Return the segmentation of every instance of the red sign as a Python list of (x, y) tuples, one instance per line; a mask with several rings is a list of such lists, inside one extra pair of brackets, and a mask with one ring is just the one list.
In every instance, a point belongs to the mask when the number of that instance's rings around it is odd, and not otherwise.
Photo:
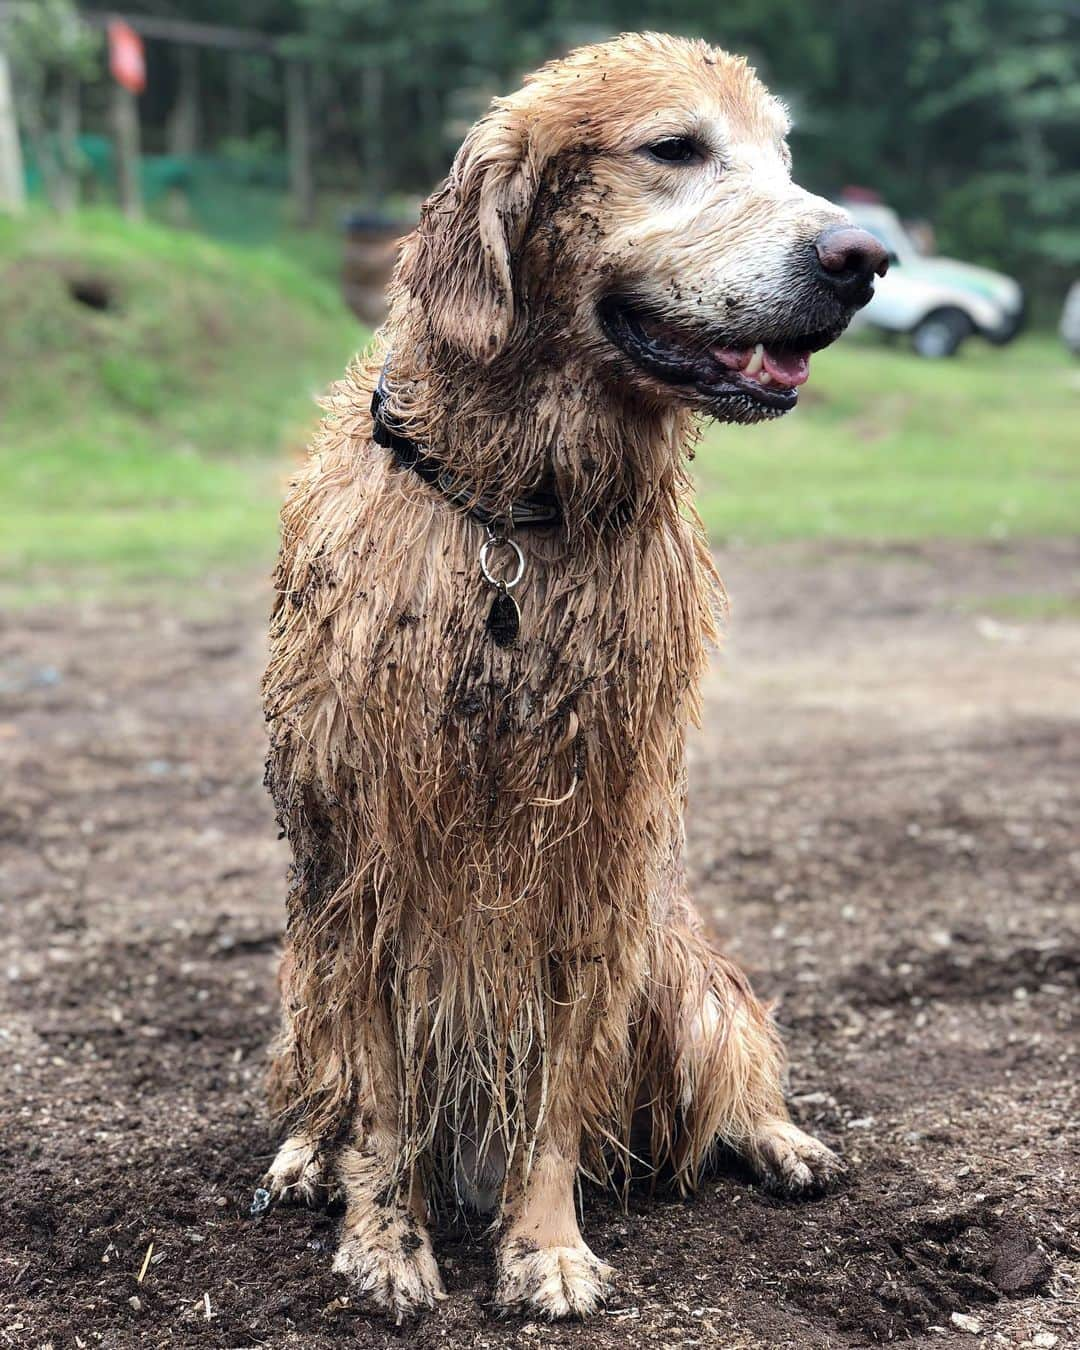
[(126, 23), (120, 20), (110, 20), (108, 25), (109, 60), (111, 75), (123, 87), (133, 94), (142, 94), (146, 85), (146, 73), (143, 43), (138, 33)]

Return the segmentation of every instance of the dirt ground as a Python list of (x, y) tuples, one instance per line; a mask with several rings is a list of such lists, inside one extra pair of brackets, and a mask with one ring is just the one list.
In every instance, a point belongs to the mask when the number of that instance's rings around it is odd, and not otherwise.
[(618, 1296), (593, 1324), (556, 1327), (493, 1320), (487, 1306), (490, 1270), (482, 1233), (443, 1232), (437, 1244), (451, 1297), (424, 1323), (395, 1332), (348, 1303), (346, 1286), (329, 1271), (335, 1219), (295, 1209), (247, 1218), (253, 1186), (271, 1154), (260, 1094), (283, 909), (285, 859), (261, 785), (263, 735), (256, 697), (266, 596), (254, 587), (217, 605), (218, 617), (192, 621), (163, 606), (22, 614), (3, 621), (0, 720), (3, 930), (0, 934), (0, 1343), (21, 1347), (480, 1347), (723, 1347), (727, 1350), (823, 1350), (907, 1339), (912, 1346), (1080, 1346), (1076, 1105), (1080, 747), (1080, 605), (1053, 620), (1003, 619), (998, 596), (1080, 595), (1078, 546), (924, 546), (884, 552), (806, 547), (735, 552), (720, 559), (734, 603), (731, 640), (707, 687), (706, 728), (692, 739), (691, 865), (701, 903), (763, 991), (776, 998), (791, 1053), (794, 1115), (847, 1157), (852, 1178), (826, 1199), (796, 1206), (765, 1196), (737, 1171), (719, 1169), (694, 1201), (635, 1191), (626, 1213), (606, 1194), (585, 1194), (585, 1235), (620, 1272)]

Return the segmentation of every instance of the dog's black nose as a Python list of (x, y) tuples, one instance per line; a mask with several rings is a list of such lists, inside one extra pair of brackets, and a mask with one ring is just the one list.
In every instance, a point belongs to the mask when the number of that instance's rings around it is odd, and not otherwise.
[(845, 304), (858, 305), (866, 304), (872, 294), (872, 279), (873, 275), (884, 276), (888, 268), (889, 255), (884, 245), (868, 231), (852, 226), (831, 226), (822, 232), (814, 243), (822, 279)]

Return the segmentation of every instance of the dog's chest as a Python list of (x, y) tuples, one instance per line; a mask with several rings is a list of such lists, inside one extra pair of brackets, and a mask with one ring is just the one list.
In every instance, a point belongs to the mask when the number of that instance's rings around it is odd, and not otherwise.
[[(679, 771), (682, 732), (703, 662), (712, 596), (708, 578), (697, 574), (694, 552), (677, 536), (612, 550), (587, 564), (526, 549), (526, 566), (515, 596), (521, 608), (517, 641), (506, 647), (496, 642), (487, 622), (496, 593), (470, 562), (383, 571), (388, 583), (382, 594), (369, 591), (346, 616), (341, 675), (350, 691), (348, 717), (361, 762), (389, 764), (403, 794), (439, 817), (497, 820), (524, 807), (548, 813), (573, 800), (575, 809), (623, 800), (641, 776), (665, 788)], [(431, 550), (439, 565), (447, 550)]]

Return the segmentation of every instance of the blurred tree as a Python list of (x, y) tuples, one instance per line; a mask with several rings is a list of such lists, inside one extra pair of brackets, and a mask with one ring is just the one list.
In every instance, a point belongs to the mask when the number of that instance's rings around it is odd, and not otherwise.
[(339, 63), (338, 89), (371, 196), (389, 188), (422, 189), (445, 168), (454, 144), (490, 94), (514, 83), (520, 73), (567, 46), (629, 28), (660, 27), (703, 36), (749, 55), (794, 108), (796, 161), (803, 177), (819, 191), (835, 194), (849, 182), (873, 187), (903, 213), (934, 219), (944, 248), (1039, 279), (1080, 264), (1080, 0), (800, 0), (731, 0), (719, 10), (712, 0), (671, 0), (662, 16), (648, 0), (411, 0), (295, 0), (302, 49), (315, 58)]
[(1080, 5), (1059, 0), (955, 0), (940, 10), (940, 28), (916, 55), (917, 85), (910, 120), (920, 128), (943, 240), (1018, 269), (1060, 266), (1080, 270)]
[(60, 211), (70, 210), (77, 202), (81, 160), (78, 148), (80, 81), (94, 77), (99, 68), (100, 38), (80, 23), (73, 0), (36, 0), (35, 4), (14, 7), (6, 19), (6, 47), (11, 67), (18, 117), (38, 167), (48, 199)]
[[(795, 117), (794, 149), (800, 177), (818, 191), (834, 194), (850, 182), (874, 188), (903, 213), (933, 219), (943, 248), (1055, 284), (1080, 261), (1080, 0), (748, 0), (670, 0), (661, 8), (657, 0), (183, 0), (127, 0), (132, 9), (255, 29), (281, 37), (283, 54), (312, 63), (312, 147), (323, 179), (375, 205), (389, 193), (422, 193), (444, 172), (464, 129), (494, 93), (510, 88), (526, 70), (571, 45), (646, 26), (697, 35), (749, 55), (769, 84), (789, 101)], [(246, 84), (261, 103), (243, 114), (250, 135), (283, 125), (285, 90), (281, 72), (251, 61)], [(220, 78), (204, 77), (201, 114), (207, 126), (236, 127), (238, 90), (221, 63)], [(108, 0), (84, 0), (104, 10)]]

